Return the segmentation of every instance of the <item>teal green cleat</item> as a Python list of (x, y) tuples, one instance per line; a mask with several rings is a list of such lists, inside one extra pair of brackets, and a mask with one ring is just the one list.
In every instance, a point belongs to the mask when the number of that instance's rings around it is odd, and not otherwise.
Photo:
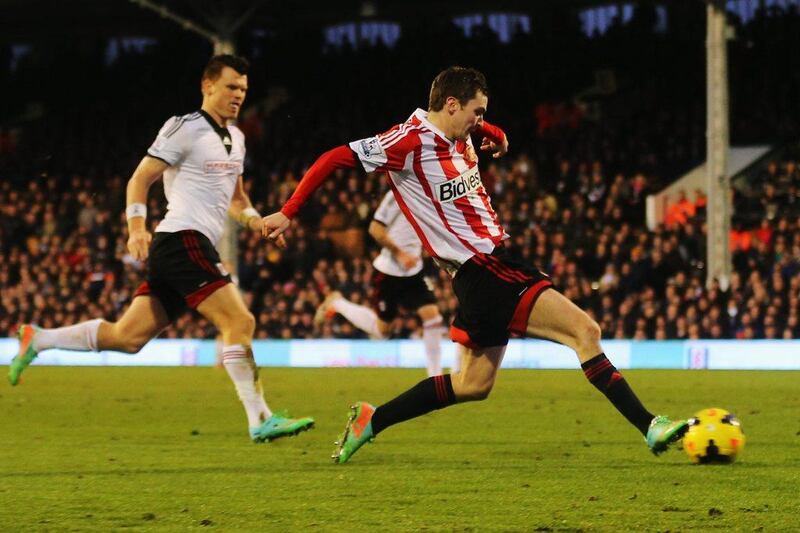
[(311, 429), (315, 423), (314, 419), (309, 417), (304, 417), (296, 419), (289, 418), (285, 413), (276, 413), (266, 420), (259, 426), (249, 428), (250, 438), (256, 443), (267, 442), (283, 437), (296, 435), (303, 431)]
[(368, 403), (364, 402), (359, 402), (351, 407), (351, 413), (348, 419), (344, 432), (339, 441), (336, 442), (336, 448), (332, 457), (335, 463), (340, 464), (347, 462), (352, 455), (364, 444), (373, 440), (374, 436), (372, 429), (371, 420), (372, 416), (375, 411), (375, 407)]
[(667, 416), (659, 415), (654, 418), (651, 422), (646, 435), (645, 440), (653, 454), (658, 455), (666, 451), (669, 445), (680, 439), (689, 429), (688, 420), (671, 421)]
[(18, 384), (22, 373), (32, 362), (37, 356), (37, 352), (33, 347), (33, 340), (34, 336), (39, 329), (38, 327), (28, 324), (24, 324), (18, 328), (17, 336), (20, 342), (18, 353), (12, 360), (9, 366), (8, 378), (11, 385), (14, 386)]

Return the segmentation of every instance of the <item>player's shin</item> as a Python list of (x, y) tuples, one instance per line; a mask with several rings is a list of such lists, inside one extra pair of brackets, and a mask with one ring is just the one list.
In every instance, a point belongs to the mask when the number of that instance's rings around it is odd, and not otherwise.
[(98, 331), (103, 319), (94, 319), (74, 325), (60, 328), (38, 330), (33, 340), (34, 349), (38, 352), (52, 348), (80, 351), (99, 351), (98, 342)]
[(223, 364), (235, 386), (238, 395), (245, 409), (250, 427), (257, 427), (272, 415), (265, 401), (257, 367), (250, 346), (246, 347), (242, 345), (233, 345), (223, 347)]
[(654, 416), (642, 404), (619, 371), (615, 368), (603, 353), (602, 353), (585, 362), (581, 366), (588, 380), (610, 400), (620, 413), (644, 435), (647, 435), (648, 427)]
[(376, 408), (371, 420), (373, 435), (377, 435), (381, 431), (390, 426), (422, 415), (434, 410), (441, 409), (453, 404), (456, 400), (450, 375), (440, 375), (425, 379), (407, 391), (390, 401)]

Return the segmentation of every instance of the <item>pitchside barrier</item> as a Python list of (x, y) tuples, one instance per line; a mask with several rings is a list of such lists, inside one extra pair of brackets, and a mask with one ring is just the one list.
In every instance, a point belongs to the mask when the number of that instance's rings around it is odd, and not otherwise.
[[(800, 341), (784, 340), (767, 341), (696, 340), (692, 341), (605, 341), (602, 345), (617, 368), (800, 370)], [(360, 340), (268, 340), (254, 342), (254, 352), (259, 366), (296, 367), (391, 367), (424, 368), (426, 363), (422, 340), (398, 340), (382, 341)], [(136, 355), (107, 351), (98, 353), (49, 350), (42, 353), (33, 364), (42, 365), (129, 366), (210, 366), (216, 364), (216, 341), (187, 339), (173, 340), (158, 339), (150, 342)], [(511, 340), (503, 362), (503, 368), (540, 368), (544, 369), (577, 368), (578, 363), (574, 353), (564, 346), (537, 340)], [(18, 344), (16, 339), (0, 339), (0, 365), (7, 365), (16, 352)], [(456, 353), (456, 345), (448, 341), (442, 341), (442, 365), (449, 367)]]

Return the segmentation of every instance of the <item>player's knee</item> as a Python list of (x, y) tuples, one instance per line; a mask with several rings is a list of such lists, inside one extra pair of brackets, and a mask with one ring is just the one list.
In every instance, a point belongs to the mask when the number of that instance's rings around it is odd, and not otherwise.
[(256, 321), (254, 315), (248, 311), (244, 311), (226, 317), (218, 326), (223, 333), (229, 333), (237, 336), (241, 335), (247, 337), (252, 337), (255, 330)]
[(585, 320), (581, 322), (576, 332), (576, 342), (578, 350), (594, 350), (600, 343), (602, 334), (602, 330), (597, 322), (587, 316)]
[(243, 332), (250, 336), (252, 336), (255, 330), (256, 324), (256, 320), (253, 314), (248, 311), (243, 316), (241, 319), (241, 323)]

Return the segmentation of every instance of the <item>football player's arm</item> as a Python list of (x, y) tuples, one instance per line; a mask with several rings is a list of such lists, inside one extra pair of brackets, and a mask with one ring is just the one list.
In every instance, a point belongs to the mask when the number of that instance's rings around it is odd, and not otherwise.
[(295, 191), (280, 211), (263, 218), (262, 234), (271, 239), (275, 239), (283, 233), (289, 226), (291, 221), (305, 202), (334, 171), (341, 168), (356, 168), (358, 163), (355, 156), (349, 146), (343, 145), (326, 152), (320, 156), (304, 175)]
[(508, 138), (504, 131), (500, 128), (483, 120), (482, 119), (474, 133), (484, 136), (482, 142), (480, 149), (484, 151), (488, 151), (493, 153), (493, 158), (497, 158), (501, 157), (507, 153), (509, 146)]
[(243, 178), (240, 174), (233, 194), (228, 212), (229, 216), (234, 219), (241, 225), (255, 231), (260, 231), (262, 224), (260, 215), (253, 206), (244, 188)]
[(419, 258), (402, 250), (391, 238), (388, 233), (387, 226), (383, 223), (377, 220), (373, 219), (370, 224), (368, 231), (378, 244), (389, 250), (397, 261), (406, 269), (412, 268), (419, 260)]
[(168, 167), (167, 163), (155, 157), (145, 156), (135, 170), (127, 185), (126, 200), (126, 214), (129, 236), (127, 245), (128, 250), (135, 259), (140, 260), (146, 259), (151, 238), (150, 234), (146, 228), (146, 211), (147, 197), (150, 186), (161, 177), (164, 171)]

